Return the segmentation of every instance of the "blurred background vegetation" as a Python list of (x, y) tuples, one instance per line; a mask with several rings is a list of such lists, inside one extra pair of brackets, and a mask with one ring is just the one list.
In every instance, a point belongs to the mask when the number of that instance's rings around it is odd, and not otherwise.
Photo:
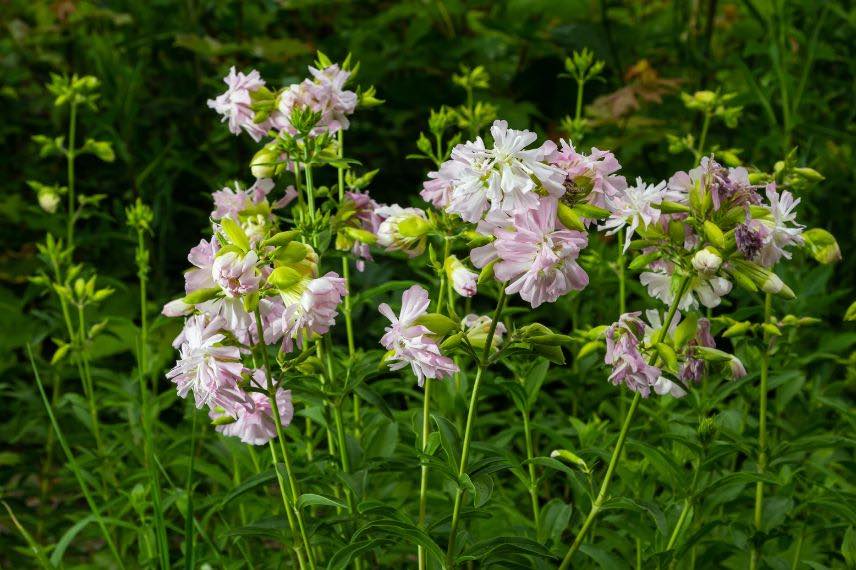
[[(89, 1), (0, 0), (0, 172), (0, 382), (8, 412), (0, 420), (8, 451), (0, 454), (0, 479), (28, 476), (13, 465), (27, 463), (28, 433), (46, 434), (43, 417), (22, 418), (22, 411), (41, 409), (35, 393), (19, 387), (33, 384), (20, 352), (26, 342), (47, 337), (58, 327), (27, 279), (39, 265), (35, 244), (48, 230), (61, 235), (64, 221), (41, 210), (27, 180), (49, 183), (65, 178), (63, 161), (39, 159), (33, 134), (62, 134), (66, 121), (45, 89), (51, 73), (93, 75), (102, 81), (98, 112), (81, 111), (79, 136), (111, 141), (117, 157), (110, 165), (88, 155), (77, 161), (79, 193), (106, 195), (105, 207), (80, 223), (76, 257), (97, 264), (102, 281), (118, 289), (103, 311), (129, 320), (113, 319), (114, 344), (100, 347), (102, 355), (119, 354), (130, 364), (135, 331), (130, 319), (137, 313), (132, 236), (124, 227), (124, 209), (139, 196), (154, 209), (151, 297), (164, 301), (178, 293), (187, 253), (209, 221), (210, 193), (235, 179), (246, 181), (254, 146), (247, 137), (232, 136), (205, 102), (223, 90), (222, 78), (232, 64), (241, 70), (257, 69), (275, 87), (302, 80), (318, 49), (339, 61), (349, 52), (361, 63), (357, 83), (376, 86), (385, 105), (357, 114), (348, 133), (350, 152), (368, 168), (382, 168), (370, 190), (380, 201), (415, 202), (428, 164), (408, 158), (432, 108), (461, 103), (465, 95), (450, 79), (462, 64), (484, 66), (490, 75), (490, 88), (481, 93), (514, 128), (531, 128), (554, 139), (564, 137), (561, 119), (575, 111), (576, 84), (562, 74), (566, 56), (585, 47), (606, 63), (602, 78), (586, 86), (584, 113), (592, 127), (579, 147), (596, 146), (614, 151), (628, 178), (642, 177), (654, 181), (694, 166), (692, 153), (670, 153), (669, 137), (699, 132), (701, 117), (685, 108), (679, 93), (707, 89), (733, 93), (744, 112), (735, 128), (714, 121), (708, 140), (767, 172), (795, 146), (799, 163), (820, 171), (826, 179), (801, 198), (800, 221), (826, 228), (838, 238), (844, 258), (835, 270), (797, 263), (790, 278), (803, 293), (795, 310), (823, 317), (839, 329), (841, 303), (851, 300), (856, 264), (852, 252), (856, 228), (854, 59), (856, 12), (850, 1), (780, 0), (680, 0), (672, 1), (564, 0), (242, 1), (208, 0)], [(852, 332), (835, 346), (841, 352), (854, 342)], [(164, 334), (163, 365), (172, 356)]]

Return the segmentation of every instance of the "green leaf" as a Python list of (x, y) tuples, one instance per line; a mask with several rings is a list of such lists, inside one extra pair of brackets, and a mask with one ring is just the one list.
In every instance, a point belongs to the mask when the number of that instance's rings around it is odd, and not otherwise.
[(349, 567), (353, 558), (364, 552), (371, 550), (380, 546), (386, 542), (385, 539), (374, 539), (361, 541), (349, 544), (336, 551), (330, 559), (327, 566), (327, 570), (343, 570)]
[(559, 540), (562, 534), (568, 526), (573, 510), (571, 506), (558, 499), (554, 498), (541, 508), (538, 540), (542, 543)]
[(816, 228), (812, 228), (802, 233), (806, 248), (815, 260), (823, 264), (833, 263), (841, 260), (841, 252), (838, 244), (833, 235), (824, 229)]
[(220, 220), (221, 226), (231, 244), (236, 246), (244, 252), (248, 252), (250, 249), (250, 244), (249, 239), (242, 227), (236, 222), (230, 218), (225, 217)]
[(441, 444), (446, 454), (448, 464), (453, 470), (458, 471), (458, 462), (460, 455), (460, 439), (455, 425), (447, 419), (432, 413), (432, 417), (437, 427), (440, 434)]
[(221, 499), (216, 508), (221, 509), (245, 493), (263, 485), (266, 485), (272, 481), (276, 481), (276, 473), (272, 468), (254, 475), (230, 491)]
[(665, 516), (659, 507), (655, 504), (651, 502), (643, 501), (638, 502), (625, 497), (617, 497), (608, 500), (604, 503), (602, 508), (605, 510), (610, 509), (625, 509), (647, 514), (651, 517), (661, 535), (667, 536), (668, 532), (668, 528)]
[(352, 308), (356, 307), (362, 303), (367, 302), (372, 302), (377, 305), (379, 297), (389, 292), (408, 288), (418, 283), (416, 281), (408, 280), (399, 280), (395, 281), (389, 281), (380, 285), (368, 289), (352, 297)]
[(346, 505), (342, 503), (321, 495), (315, 494), (307, 493), (302, 495), (298, 498), (297, 507), (301, 510), (309, 506), (326, 506), (340, 508), (345, 510), (349, 509)]

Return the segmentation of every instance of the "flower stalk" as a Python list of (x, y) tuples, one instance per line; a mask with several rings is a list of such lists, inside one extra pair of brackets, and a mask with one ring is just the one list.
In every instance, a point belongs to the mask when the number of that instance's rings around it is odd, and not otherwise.
[(488, 366), (491, 347), (497, 325), (502, 316), (506, 300), (505, 284), (500, 286), (500, 293), (486, 340), (482, 356), (479, 361), (470, 399), (465, 427), (463, 444), (459, 463), (458, 484), (454, 501), (447, 555), (446, 565), (453, 569), (455, 565), (455, 547), (457, 531), (460, 519), (464, 490), (460, 483), (466, 472), (471, 442), (473, 426), (474, 426), (480, 386), (485, 371)]
[[(640, 393), (636, 392), (627, 413), (598, 494), (582, 527), (559, 566), (560, 570), (565, 570), (570, 567), (573, 556), (581, 546), (587, 532), (595, 521), (607, 497), (612, 478), (617, 467), (633, 419), (642, 397)], [(655, 346), (663, 341), (676, 313), (680, 301), (687, 289), (690, 280), (690, 276), (683, 276), (674, 301), (670, 307), (662, 327), (659, 331), (654, 342)], [(650, 359), (649, 365), (653, 365), (658, 360), (658, 355), (655, 351)]]

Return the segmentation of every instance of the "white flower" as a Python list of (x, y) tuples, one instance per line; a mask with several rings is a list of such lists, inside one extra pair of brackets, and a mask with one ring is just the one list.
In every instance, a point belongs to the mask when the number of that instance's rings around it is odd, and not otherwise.
[[(692, 278), (689, 286), (683, 297), (679, 300), (678, 309), (684, 311), (697, 308), (699, 304), (711, 308), (719, 305), (722, 297), (726, 295), (731, 291), (732, 285), (727, 279), (720, 277), (711, 277), (697, 276)], [(647, 287), (649, 295), (660, 300), (670, 307), (675, 301), (675, 285), (672, 274), (662, 271), (643, 272), (640, 276), (640, 282)]]
[(802, 233), (804, 226), (796, 222), (796, 206), (800, 203), (801, 199), (795, 199), (790, 192), (784, 191), (779, 194), (774, 183), (766, 186), (766, 194), (773, 220), (759, 219), (768, 231), (763, 238), (763, 244), (759, 253), (760, 264), (766, 267), (772, 267), (780, 258), (791, 259), (791, 254), (785, 248), (803, 243)]
[(459, 145), (453, 150), (451, 160), (460, 166), (448, 170), (459, 170), (447, 210), (460, 215), (466, 222), (477, 223), (487, 210), (493, 211), (516, 212), (537, 208), (541, 198), (537, 191), (541, 185), (551, 196), (561, 196), (564, 192), (565, 173), (557, 167), (547, 164), (546, 157), (555, 150), (555, 144), (549, 141), (534, 149), (525, 148), (536, 141), (537, 135), (529, 131), (509, 129), (506, 121), (496, 120), (491, 127), (491, 134), (494, 140), (493, 148), (486, 148), (481, 138)]
[(598, 229), (607, 231), (607, 235), (613, 235), (623, 228), (627, 227), (624, 245), (624, 250), (627, 250), (634, 232), (641, 226), (646, 228), (651, 224), (659, 221), (661, 213), (654, 205), (659, 204), (670, 197), (665, 180), (653, 186), (646, 184), (641, 178), (637, 177), (635, 186), (629, 186), (614, 197), (606, 197), (607, 206), (611, 212), (610, 217)]

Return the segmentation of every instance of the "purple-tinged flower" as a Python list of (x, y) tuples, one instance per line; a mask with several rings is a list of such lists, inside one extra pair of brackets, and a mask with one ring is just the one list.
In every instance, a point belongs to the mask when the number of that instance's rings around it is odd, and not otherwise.
[(264, 87), (265, 83), (255, 69), (247, 75), (237, 71), (232, 66), (229, 73), (223, 80), (227, 86), (227, 90), (216, 98), (207, 102), (208, 107), (213, 109), (223, 117), (223, 122), (228, 121), (230, 133), (237, 134), (243, 129), (257, 142), (268, 133), (271, 126), (269, 120), (258, 124), (254, 120), (255, 112), (251, 109), (252, 99), (252, 93)]
[(755, 258), (760, 252), (764, 242), (764, 237), (766, 233), (766, 229), (758, 222), (754, 220), (750, 220), (735, 227), (735, 236), (736, 248), (746, 259), (751, 260)]
[(233, 251), (229, 251), (216, 257), (212, 265), (212, 273), (215, 283), (220, 286), (226, 296), (233, 298), (252, 293), (258, 290), (261, 277), (255, 270), (259, 260), (256, 253), (251, 251), (243, 255)]
[(454, 255), (450, 255), (446, 260), (445, 265), (446, 274), (455, 291), (460, 295), (464, 297), (473, 297), (477, 292), (477, 284), (478, 274), (469, 269)]
[(540, 185), (550, 195), (557, 198), (565, 192), (564, 186), (565, 174), (562, 170), (546, 162), (546, 157), (556, 149), (555, 144), (548, 141), (538, 148), (527, 149), (538, 137), (530, 131), (509, 129), (506, 121), (496, 120), (491, 127), (491, 134), (494, 140), (493, 148), (486, 148), (481, 138), (459, 145), (453, 149), (451, 160), (458, 165), (448, 167), (456, 176), (447, 211), (459, 214), (464, 221), (476, 223), (483, 217), (486, 211), (500, 210), (507, 213), (514, 213), (537, 208), (541, 200), (538, 190)]
[(338, 307), (343, 297), (348, 294), (344, 279), (334, 272), (329, 272), (323, 276), (310, 280), (306, 284), (298, 300), (291, 303), (287, 303), (282, 314), (281, 325), (283, 336), (283, 350), (290, 353), (293, 349), (295, 340), (298, 347), (302, 349), (306, 341), (317, 335), (326, 334), (335, 323), (335, 319), (338, 314)]
[(501, 281), (508, 282), (506, 293), (518, 293), (535, 308), (545, 302), (555, 302), (558, 298), (572, 290), (582, 290), (588, 283), (588, 276), (577, 261), (580, 251), (586, 247), (588, 242), (586, 234), (575, 230), (557, 229), (556, 201), (544, 199), (537, 209), (519, 212), (514, 215), (512, 229), (501, 227), (493, 232), (497, 239), (492, 243), (472, 250), (470, 256), (474, 265), (480, 268), (495, 260), (494, 274)]
[(196, 407), (211, 406), (221, 406), (228, 411), (233, 411), (238, 397), (237, 382), (240, 381), (243, 368), (238, 347), (221, 345), (227, 337), (221, 332), (225, 324), (221, 318), (211, 319), (205, 315), (196, 315), (186, 319), (184, 329), (176, 340), (180, 345), (180, 358), (166, 376), (176, 384), (178, 396), (185, 398), (189, 392), (193, 391)]
[[(354, 211), (353, 218), (356, 222), (358, 228), (369, 232), (376, 235), (383, 218), (376, 212), (380, 207), (378, 203), (370, 197), (369, 192), (349, 191), (345, 193), (345, 200), (350, 203)], [(352, 248), (352, 253), (356, 259), (356, 269), (361, 272), (365, 269), (365, 261), (369, 261), (373, 260), (371, 253), (370, 246), (367, 244), (355, 239)]]
[(680, 378), (685, 382), (699, 382), (703, 374), (705, 365), (704, 360), (696, 357), (694, 347), (700, 347), (715, 348), (715, 341), (710, 331), (710, 321), (705, 318), (698, 319), (696, 334), (687, 344), (686, 353), (686, 359), (682, 364), (680, 370)]
[(758, 258), (758, 262), (765, 267), (771, 267), (782, 258), (790, 259), (792, 254), (785, 249), (793, 245), (802, 245), (804, 241), (801, 235), (804, 226), (796, 222), (796, 206), (800, 203), (801, 199), (795, 199), (789, 191), (778, 192), (775, 182), (766, 186), (766, 195), (772, 218), (771, 220), (765, 219), (758, 220), (767, 230)]
[(551, 164), (563, 170), (566, 175), (564, 183), (566, 194), (570, 196), (574, 203), (584, 201), (595, 206), (603, 208), (607, 207), (607, 198), (613, 198), (619, 195), (627, 186), (627, 182), (623, 176), (615, 174), (621, 167), (612, 152), (592, 148), (589, 155), (577, 152), (572, 144), (562, 139), (561, 143), (561, 150), (556, 150), (546, 158)]
[(615, 385), (624, 384), (631, 390), (638, 393), (644, 397), (648, 397), (652, 388), (661, 376), (660, 369), (645, 362), (639, 348), (640, 338), (643, 334), (645, 329), (645, 324), (640, 318), (640, 312), (622, 314), (618, 322), (612, 324), (605, 332), (607, 346), (604, 362), (612, 367), (612, 372), (609, 377), (609, 381)]
[(732, 377), (735, 380), (745, 377), (748, 374), (741, 360), (733, 356), (729, 362), (729, 366)]
[[(214, 408), (209, 411), (209, 416), (213, 421), (228, 415), (236, 421), (216, 426), (215, 430), (227, 436), (237, 437), (244, 443), (252, 445), (264, 445), (276, 437), (276, 429), (271, 402), (267, 394), (256, 392), (246, 392), (240, 406), (230, 415), (223, 409)], [(292, 422), (294, 412), (290, 390), (277, 389), (276, 400), (282, 426), (287, 426)], [(252, 375), (254, 380), (260, 386), (266, 388), (266, 382), (264, 370), (256, 370)]]
[(397, 316), (387, 304), (383, 302), (378, 309), (392, 324), (386, 328), (381, 341), (382, 346), (393, 353), (387, 360), (390, 370), (398, 370), (410, 365), (418, 380), (418, 385), (423, 386), (425, 378), (440, 379), (449, 376), (459, 370), (453, 360), (441, 354), (440, 348), (427, 327), (414, 323), (418, 318), (426, 313), (430, 301), (427, 290), (415, 284), (403, 293), (401, 310)]

